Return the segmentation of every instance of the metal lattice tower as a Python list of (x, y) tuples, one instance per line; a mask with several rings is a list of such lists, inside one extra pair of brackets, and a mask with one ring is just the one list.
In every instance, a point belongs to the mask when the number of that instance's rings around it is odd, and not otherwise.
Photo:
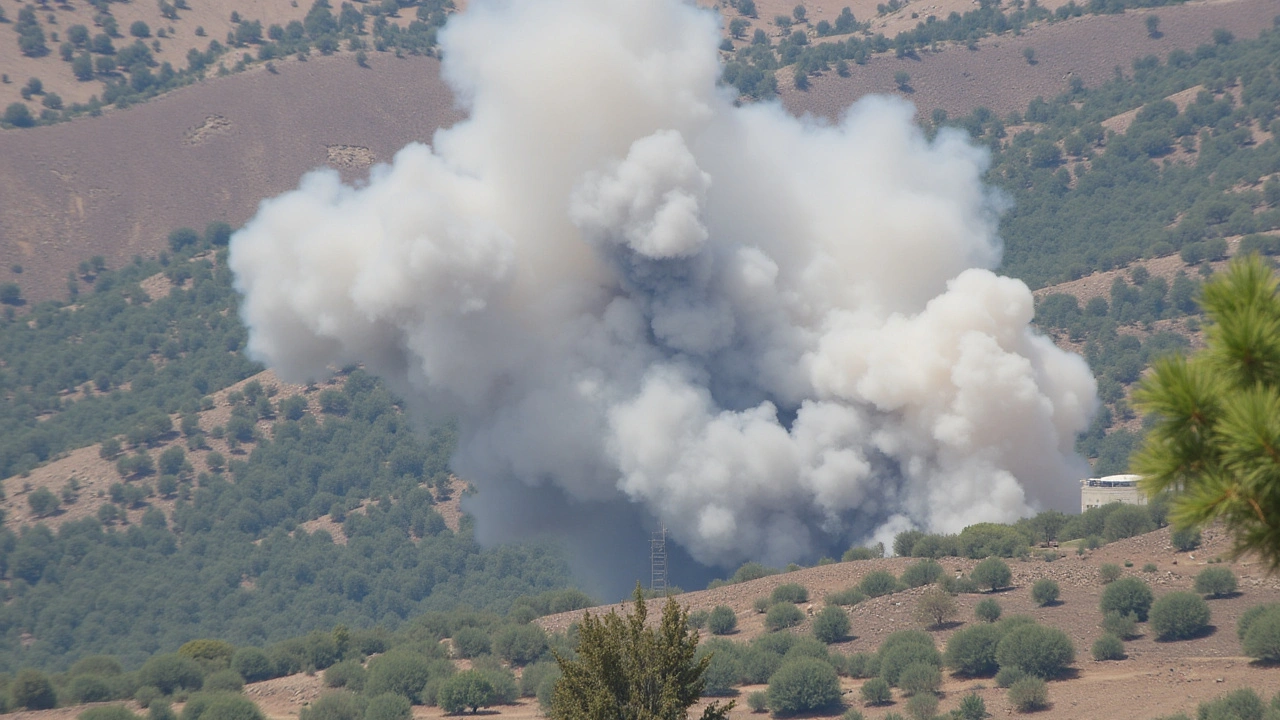
[(666, 537), (665, 526), (661, 530), (651, 534), (651, 574), (650, 591), (655, 596), (664, 596), (667, 591), (667, 557), (665, 537)]

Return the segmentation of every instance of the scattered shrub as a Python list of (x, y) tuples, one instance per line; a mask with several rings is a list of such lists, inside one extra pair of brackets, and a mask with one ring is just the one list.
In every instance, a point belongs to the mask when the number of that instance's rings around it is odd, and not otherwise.
[(767, 701), (767, 692), (763, 691), (755, 691), (747, 695), (746, 699), (748, 707), (752, 712), (757, 713), (765, 712), (768, 708)]
[(1108, 584), (1101, 597), (1100, 606), (1103, 613), (1117, 612), (1121, 614), (1133, 614), (1139, 622), (1145, 622), (1153, 600), (1153, 595), (1149, 586), (1139, 578), (1127, 577), (1115, 581)]
[(1121, 660), (1125, 658), (1124, 646), (1122, 640), (1115, 635), (1109, 633), (1105, 633), (1093, 643), (1091, 650), (1094, 661), (1100, 661)]
[(11, 682), (8, 689), (12, 707), (30, 710), (39, 710), (55, 708), (57, 702), (57, 697), (54, 689), (48, 677), (42, 672), (31, 669), (22, 669)]
[(193, 658), (175, 653), (152, 656), (145, 662), (138, 672), (138, 680), (140, 685), (157, 687), (166, 696), (179, 689), (197, 690), (202, 687), (204, 674), (200, 664)]
[(996, 651), (996, 658), (1000, 667), (1018, 667), (1029, 675), (1044, 678), (1051, 678), (1060, 674), (1075, 658), (1074, 646), (1064, 632), (1058, 629), (1034, 624), (1025, 624), (1011, 629), (1001, 638)]
[(971, 693), (963, 698), (954, 714), (958, 720), (981, 720), (988, 715), (983, 698), (975, 693)]
[(938, 667), (942, 666), (942, 656), (936, 648), (932, 637), (927, 633), (917, 630), (902, 630), (890, 634), (883, 642), (878, 653), (880, 664), (880, 675), (891, 685), (897, 686), (901, 672), (911, 665), (920, 662)]
[(1261, 719), (1267, 716), (1267, 710), (1262, 699), (1250, 688), (1242, 688), (1210, 701), (1200, 704), (1197, 709), (1197, 720), (1246, 720)]
[(97, 707), (88, 709), (82, 712), (77, 715), (77, 720), (141, 720), (141, 718), (123, 705), (109, 705), (111, 706)]
[(911, 664), (900, 673), (898, 680), (898, 685), (907, 696), (923, 693), (935, 693), (941, 687), (942, 677), (938, 667), (929, 663), (920, 662)]
[(449, 714), (457, 714), (469, 709), (474, 713), (480, 708), (490, 706), (494, 701), (494, 688), (488, 679), (479, 671), (473, 669), (458, 673), (441, 684), (437, 696), (437, 704)]
[(324, 671), (323, 678), (325, 685), (332, 688), (345, 688), (355, 693), (363, 692), (366, 678), (366, 671), (359, 661), (348, 660), (332, 665)]
[(996, 649), (1002, 635), (1002, 630), (996, 626), (988, 623), (963, 628), (955, 632), (947, 641), (944, 656), (946, 666), (958, 674), (969, 676), (988, 676), (996, 672), (999, 667), (996, 657)]
[(1008, 696), (1010, 703), (1021, 713), (1033, 712), (1044, 708), (1048, 705), (1047, 685), (1043, 679), (1036, 677), (1025, 677), (1012, 684), (1009, 688)]
[(1002, 611), (1000, 604), (995, 599), (987, 598), (976, 604), (974, 612), (976, 618), (988, 623), (993, 623), (1000, 618)]
[(532, 623), (514, 625), (508, 625), (495, 633), (492, 643), (493, 654), (514, 666), (522, 666), (541, 658), (548, 648), (547, 633), (539, 626)]
[(1197, 548), (1201, 542), (1201, 533), (1199, 529), (1195, 528), (1184, 528), (1180, 529), (1175, 529), (1171, 534), (1171, 543), (1175, 549), (1181, 552), (1188, 552)]
[(412, 713), (412, 708), (409, 700), (399, 695), (387, 693), (378, 695), (370, 698), (364, 712), (363, 720), (410, 720)]
[(1122, 571), (1119, 565), (1107, 563), (1102, 565), (1099, 569), (1100, 582), (1103, 584), (1109, 584), (1119, 579), (1122, 573)]
[(775, 715), (783, 716), (806, 712), (823, 710), (839, 706), (841, 694), (838, 676), (830, 664), (813, 658), (797, 658), (787, 662), (770, 678), (767, 693), (768, 706)]
[(351, 692), (340, 692), (324, 693), (309, 705), (302, 708), (299, 714), (299, 720), (361, 720), (365, 708), (358, 697)]
[(1195, 588), (1196, 592), (1215, 598), (1219, 598), (1232, 595), (1237, 590), (1237, 579), (1233, 572), (1228, 567), (1207, 567), (1195, 577)]
[(254, 647), (243, 647), (236, 650), (231, 659), (231, 668), (237, 672), (248, 682), (256, 682), (268, 679), (273, 675), (273, 666), (269, 657), (261, 649)]
[(773, 591), (771, 595), (771, 603), (788, 602), (793, 604), (807, 602), (808, 598), (808, 590), (801, 585), (796, 583), (788, 583), (777, 586)]
[(939, 702), (936, 696), (932, 693), (917, 693), (909, 698), (906, 704), (906, 708), (909, 715), (916, 720), (933, 720), (936, 715)]
[(765, 625), (771, 631), (775, 631), (796, 626), (803, 622), (804, 616), (803, 612), (793, 604), (788, 602), (779, 602), (770, 606), (766, 614)]
[(707, 625), (710, 632), (716, 635), (725, 635), (734, 631), (737, 626), (737, 620), (736, 615), (732, 609), (727, 606), (721, 605), (714, 607), (708, 617)]
[(994, 678), (997, 686), (1003, 688), (1008, 688), (1018, 681), (1028, 676), (1021, 668), (1013, 667), (1007, 667), (1001, 668)]
[(1280, 662), (1280, 603), (1252, 607), (1243, 614), (1238, 622), (1237, 633), (1241, 640), (1244, 653), (1255, 659), (1272, 662)]
[(188, 699), (181, 715), (181, 720), (265, 720), (262, 712), (253, 702), (238, 694), (226, 693), (207, 693), (201, 692), (193, 695)]
[(906, 568), (901, 577), (901, 582), (909, 587), (920, 587), (934, 583), (943, 576), (944, 572), (943, 566), (931, 559), (925, 559)]
[(1152, 605), (1150, 612), (1150, 624), (1159, 640), (1177, 640), (1195, 637), (1206, 630), (1210, 621), (1210, 611), (1208, 605), (1202, 597), (1193, 593), (1183, 592), (1174, 592), (1163, 596)]
[(981, 587), (988, 588), (992, 591), (1007, 587), (1011, 580), (1012, 574), (1010, 569), (1004, 561), (996, 557), (990, 557), (975, 566), (969, 576)]
[(827, 606), (814, 617), (812, 624), (812, 631), (815, 638), (824, 643), (832, 643), (841, 641), (849, 635), (850, 627), (850, 621), (847, 613), (838, 606)]
[(847, 562), (851, 561), (866, 560), (878, 558), (883, 556), (883, 549), (878, 550), (868, 547), (854, 547), (846, 551), (842, 557), (842, 561)]
[(201, 689), (207, 692), (214, 691), (242, 692), (244, 685), (244, 680), (237, 671), (229, 669), (217, 671), (206, 676)]
[(1123, 640), (1129, 640), (1138, 636), (1137, 629), (1137, 618), (1132, 614), (1122, 614), (1118, 612), (1110, 612), (1105, 615), (1101, 626), (1106, 633), (1112, 634)]
[(548, 661), (541, 661), (526, 666), (521, 673), (520, 686), (520, 696), (525, 697), (536, 697), (539, 689), (543, 682), (549, 679), (554, 680), (559, 678), (561, 674), (560, 668), (556, 662)]
[(868, 598), (859, 588), (853, 587), (845, 590), (830, 594), (825, 597), (825, 603), (840, 606), (851, 606), (862, 602)]
[(892, 573), (882, 570), (876, 570), (865, 575), (857, 588), (868, 597), (877, 597), (893, 593), (898, 590), (898, 582)]
[(891, 688), (888, 682), (883, 679), (878, 677), (869, 679), (863, 683), (860, 693), (863, 702), (867, 705), (883, 705), (891, 702)]
[(1041, 607), (1056, 603), (1060, 594), (1060, 589), (1058, 583), (1054, 580), (1045, 578), (1036, 581), (1033, 585), (1031, 592), (1031, 596), (1036, 605)]

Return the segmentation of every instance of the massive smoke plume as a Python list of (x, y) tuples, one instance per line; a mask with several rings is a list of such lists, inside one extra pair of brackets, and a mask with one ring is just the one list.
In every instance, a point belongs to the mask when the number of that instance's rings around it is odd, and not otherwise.
[(911, 527), (950, 532), (980, 520), (1008, 521), (1045, 507), (1070, 508), (1087, 467), (1071, 450), (1095, 407), (1095, 384), (1083, 360), (1058, 349), (1032, 329), (1033, 299), (1023, 282), (998, 276), (1000, 196), (980, 181), (988, 154), (948, 129), (930, 141), (912, 122), (913, 108), (894, 98), (871, 97), (854, 104), (836, 125), (789, 116), (777, 103), (739, 106), (718, 82), (717, 17), (678, 0), (475, 0), (442, 31), (443, 71), (469, 118), (402, 152), (353, 188), (325, 169), (306, 175), (298, 189), (268, 201), (232, 241), (231, 252), (253, 355), (292, 379), (323, 377), (335, 366), (361, 362), (409, 400), (415, 412), (456, 416), (461, 432), (454, 470), (479, 485), (478, 531), (492, 540), (544, 528), (588, 536), (661, 523), (699, 562), (726, 566), (748, 559), (782, 563)]

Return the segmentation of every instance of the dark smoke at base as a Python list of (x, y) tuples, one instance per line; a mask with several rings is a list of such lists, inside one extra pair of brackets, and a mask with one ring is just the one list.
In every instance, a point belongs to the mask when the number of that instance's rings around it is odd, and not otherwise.
[(912, 528), (951, 533), (977, 521), (1010, 521), (1044, 508), (1072, 509), (1086, 465), (1072, 450), (1097, 405), (1094, 382), (1083, 359), (1059, 349), (1032, 329), (1033, 299), (1024, 283), (991, 273), (1001, 257), (996, 225), (1005, 201), (980, 181), (989, 157), (957, 130), (929, 139), (912, 123), (913, 108), (898, 99), (871, 97), (858, 102), (834, 125), (788, 116), (776, 103), (739, 106), (717, 82), (719, 32), (715, 15), (675, 0), (476, 0), (442, 31), (443, 70), (469, 118), (436, 134), (431, 146), (412, 144), (354, 188), (327, 170), (308, 174), (297, 190), (263, 202), (258, 215), (232, 238), (231, 255), (252, 354), (291, 380), (325, 376), (329, 367), (360, 363), (386, 380), (416, 414), (456, 417), (460, 431), (453, 469), (480, 488), (477, 530), (486, 541), (552, 534), (592, 555), (630, 564), (635, 540), (662, 523), (698, 563), (727, 570), (749, 559), (779, 566)]

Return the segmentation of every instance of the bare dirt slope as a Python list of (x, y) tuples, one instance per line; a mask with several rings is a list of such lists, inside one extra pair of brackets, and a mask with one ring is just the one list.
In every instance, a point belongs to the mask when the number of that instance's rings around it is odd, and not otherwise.
[(210, 220), (244, 223), (261, 200), (296, 186), (303, 173), (330, 163), (352, 178), (366, 174), (369, 162), (389, 161), (397, 150), (411, 141), (429, 141), (434, 131), (459, 117), (439, 76), (437, 60), (376, 55), (365, 70), (347, 58), (335, 57), (280, 64), (278, 75), (258, 70), (193, 86), (129, 110), (52, 126), (0, 132), (0, 267), (23, 264), (25, 273), (14, 277), (29, 298), (65, 297), (65, 274), (88, 256), (103, 255), (113, 267), (137, 253), (154, 254), (164, 247), (168, 231), (184, 225), (202, 229)]
[[(966, 114), (981, 105), (1002, 114), (1025, 111), (1027, 103), (1038, 95), (1047, 98), (1067, 90), (1069, 78), (1078, 75), (1089, 88), (1110, 80), (1117, 65), (1130, 75), (1132, 59), (1149, 53), (1163, 57), (1176, 48), (1188, 50), (1210, 41), (1214, 28), (1225, 28), (1241, 38), (1257, 36), (1260, 30), (1270, 26), (1280, 7), (1274, 0), (1216, 0), (1106, 16), (1086, 16), (1059, 23), (1040, 25), (1018, 37), (991, 37), (979, 43), (976, 52), (954, 45), (935, 53), (922, 53), (919, 59), (897, 59), (890, 54), (874, 56), (863, 66), (852, 65), (849, 78), (840, 78), (833, 72), (812, 81), (810, 90), (802, 92), (789, 87), (782, 92), (784, 104), (794, 113), (807, 112), (834, 120), (855, 99), (869, 93), (895, 93), (908, 98), (926, 113), (940, 107), (953, 116)], [(1147, 35), (1145, 17), (1152, 12), (1160, 18), (1161, 37), (1154, 39)], [(911, 93), (898, 91), (894, 77), (899, 70), (909, 73)], [(1034, 48), (1036, 64), (1029, 64), (1023, 54), (1026, 48)]]
[[(1194, 576), (1228, 547), (1228, 539), (1217, 529), (1206, 532), (1204, 546), (1190, 553), (1177, 553), (1169, 543), (1169, 529), (1113, 543), (1079, 556), (1070, 551), (1051, 563), (1039, 558), (1011, 562), (1014, 588), (990, 595), (960, 595), (959, 624), (931, 632), (940, 647), (959, 628), (973, 621), (973, 606), (984, 597), (995, 597), (1007, 615), (1023, 614), (1064, 630), (1074, 642), (1077, 654), (1076, 671), (1070, 678), (1050, 683), (1052, 708), (1036, 716), (1048, 719), (1147, 718), (1193, 710), (1198, 703), (1241, 687), (1251, 687), (1268, 697), (1280, 690), (1280, 673), (1242, 658), (1234, 627), (1241, 613), (1253, 605), (1280, 600), (1280, 581), (1249, 558), (1230, 566), (1240, 578), (1240, 592), (1236, 597), (1210, 601), (1214, 631), (1203, 638), (1181, 642), (1157, 642), (1148, 634), (1126, 644), (1128, 659), (1115, 662), (1094, 662), (1088, 650), (1101, 631), (1099, 567), (1104, 563), (1133, 564), (1123, 572), (1142, 578), (1152, 586), (1157, 597), (1173, 590), (1192, 590)], [(727, 604), (739, 615), (739, 629), (730, 639), (744, 642), (764, 632), (762, 617), (752, 609), (753, 602), (783, 583), (800, 583), (809, 590), (811, 601), (805, 608), (810, 615), (823, 607), (822, 596), (855, 585), (868, 571), (886, 569), (898, 574), (914, 559), (894, 558), (827, 565), (676, 597), (680, 603), (696, 610)], [(843, 653), (872, 652), (894, 630), (923, 627), (911, 616), (923, 588), (865, 601), (850, 609), (854, 639), (832, 646)], [(992, 715), (1000, 718), (1012, 712), (1002, 691), (988, 679), (968, 680), (948, 676), (941, 711), (951, 710), (968, 691), (979, 691)], [(1061, 603), (1037, 608), (1030, 598), (1030, 585), (1040, 578), (1052, 578), (1062, 587)], [(562, 630), (581, 617), (581, 611), (547, 617), (539, 621), (549, 630)], [(976, 561), (948, 558), (940, 561), (948, 572), (968, 572)], [(901, 702), (884, 709), (862, 708), (867, 718), (879, 718), (890, 712), (904, 712)], [(845, 680), (846, 702), (858, 706), (856, 692), (862, 681)], [(662, 600), (649, 601), (651, 616), (659, 615)], [(745, 719), (749, 714), (740, 707), (733, 716)], [(794, 632), (808, 633), (808, 620)], [(611, 606), (592, 610), (598, 613), (623, 606)], [(1142, 570), (1149, 563), (1156, 565), (1154, 571)]]

